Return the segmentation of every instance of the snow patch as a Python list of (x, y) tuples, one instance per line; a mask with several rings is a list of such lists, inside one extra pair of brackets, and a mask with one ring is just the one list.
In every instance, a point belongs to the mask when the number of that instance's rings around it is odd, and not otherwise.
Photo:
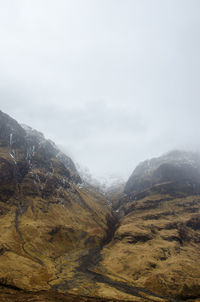
[(13, 154), (11, 153), (9, 153), (12, 158), (14, 161), (17, 166), (17, 164), (16, 160)]

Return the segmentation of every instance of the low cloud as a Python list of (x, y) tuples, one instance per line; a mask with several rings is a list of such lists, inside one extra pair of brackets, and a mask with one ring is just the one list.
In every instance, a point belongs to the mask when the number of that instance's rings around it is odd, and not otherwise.
[(15, 118), (20, 122), (28, 124), (42, 132), (58, 144), (80, 164), (89, 168), (96, 178), (111, 174), (118, 174), (126, 178), (130, 175), (136, 164), (140, 161), (175, 148), (199, 149), (200, 107), (199, 103), (200, 91), (199, 85), (200, 69), (200, 37), (199, 33), (200, 23), (199, 17), (200, 5), (199, 0), (170, 0), (166, 1), (154, 0), (114, 1), (96, 0), (58, 1), (48, 0), (31, 2), (23, 0), (17, 2), (11, 1), (0, 1), (0, 36), (1, 40), (0, 59), (0, 100), (1, 109)]

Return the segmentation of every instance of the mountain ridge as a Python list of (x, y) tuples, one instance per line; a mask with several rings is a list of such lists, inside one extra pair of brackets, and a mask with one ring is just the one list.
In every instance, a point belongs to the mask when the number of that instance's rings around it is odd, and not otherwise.
[(196, 152), (187, 151), (173, 150), (159, 157), (148, 160), (142, 162), (137, 166), (128, 180), (125, 187), (125, 193), (129, 194), (132, 192), (138, 193), (143, 190), (147, 189), (158, 183), (171, 182), (182, 182), (185, 186), (191, 182), (199, 185), (200, 173), (200, 154)]

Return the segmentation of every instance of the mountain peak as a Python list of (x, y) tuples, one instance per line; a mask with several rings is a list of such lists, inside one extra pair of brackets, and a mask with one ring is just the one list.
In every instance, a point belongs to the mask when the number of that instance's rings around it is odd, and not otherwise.
[(125, 187), (125, 192), (129, 194), (133, 192), (137, 193), (144, 190), (156, 185), (167, 182), (174, 183), (196, 183), (200, 184), (200, 154), (196, 152), (179, 150), (173, 150), (166, 153), (159, 157), (150, 159), (140, 163), (135, 169), (129, 179)]

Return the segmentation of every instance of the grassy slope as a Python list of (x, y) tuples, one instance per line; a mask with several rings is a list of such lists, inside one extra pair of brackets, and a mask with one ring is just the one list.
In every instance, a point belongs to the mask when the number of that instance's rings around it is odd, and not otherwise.
[(200, 257), (200, 196), (187, 196), (180, 198), (158, 194), (150, 193), (150, 195), (140, 200), (129, 202), (124, 208), (126, 214), (122, 219), (119, 227), (115, 234), (113, 241), (103, 249), (102, 254), (101, 270), (103, 271), (113, 279), (125, 281), (130, 284), (145, 288), (157, 294), (168, 297), (175, 297), (183, 299), (196, 298), (200, 296), (200, 269), (198, 265)]
[[(80, 259), (92, 249), (97, 248), (106, 237), (108, 227), (107, 222), (112, 213), (103, 195), (87, 189), (80, 189), (75, 185), (71, 183), (61, 185), (63, 179), (59, 169), (59, 162), (54, 159), (52, 163), (54, 169), (53, 173), (46, 172), (44, 169), (32, 169), (28, 172), (20, 183), (16, 181), (16, 165), (12, 157), (9, 155), (10, 151), (8, 147), (6, 148), (1, 148), (1, 159), (0, 168), (2, 173), (5, 173), (1, 184), (0, 203), (0, 283), (11, 285), (28, 290), (34, 290), (49, 289), (52, 287), (59, 289), (59, 285), (62, 284), (62, 290), (66, 289), (68, 290), (76, 286), (76, 282), (73, 278), (76, 272), (76, 268), (80, 266)], [(63, 287), (63, 279), (65, 283)]]

